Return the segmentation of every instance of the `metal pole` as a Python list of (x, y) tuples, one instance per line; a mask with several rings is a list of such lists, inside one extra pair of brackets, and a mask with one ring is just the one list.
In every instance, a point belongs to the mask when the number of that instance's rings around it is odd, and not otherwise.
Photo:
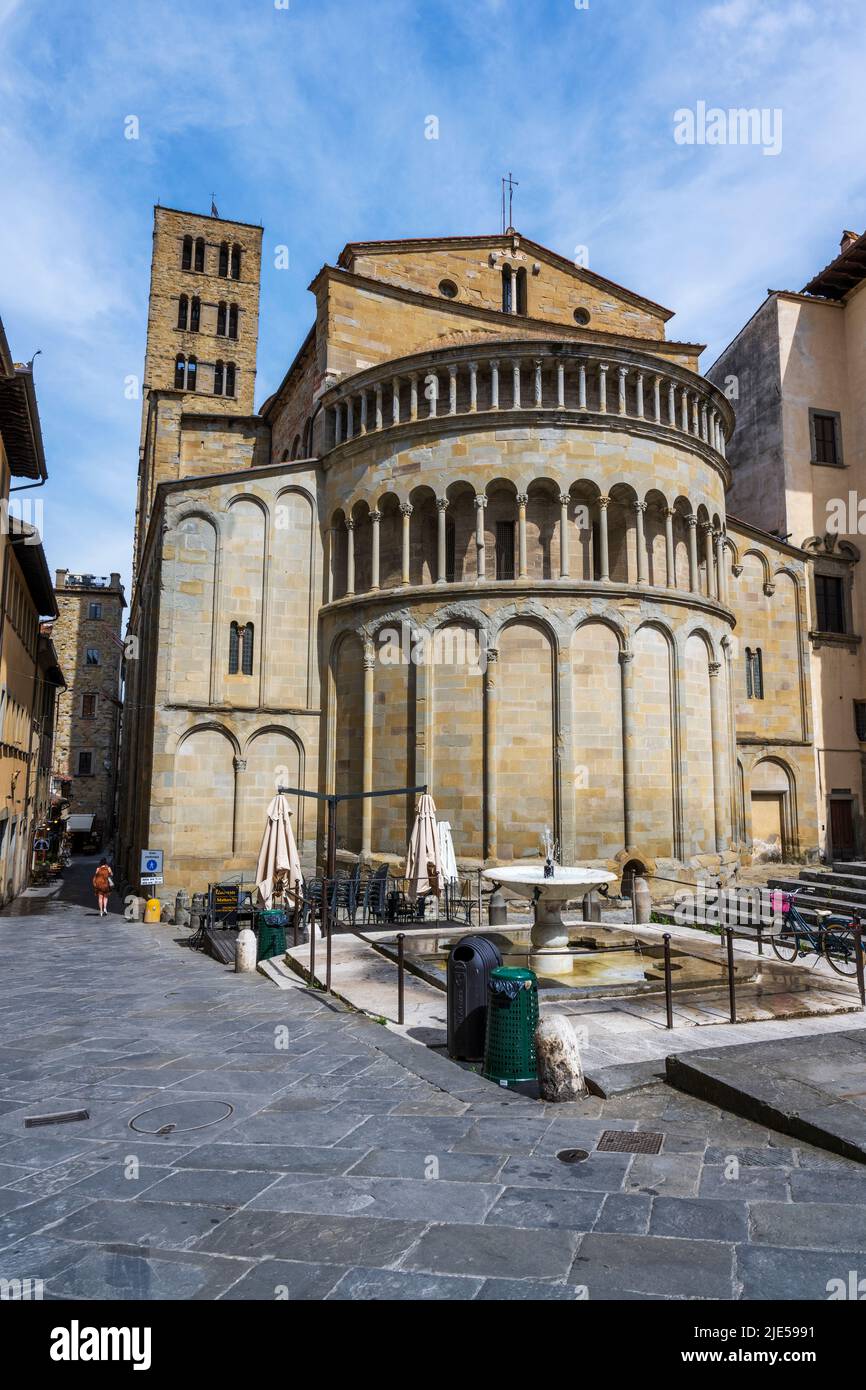
[(762, 923), (759, 916), (756, 929), (757, 941), (757, 952), (758, 956), (763, 956)]
[(730, 1009), (730, 1023), (737, 1023), (735, 988), (735, 975), (733, 942), (734, 938), (733, 928), (728, 927), (726, 932), (727, 940), (727, 954)]
[(671, 964), (670, 933), (663, 933), (664, 951), (665, 1000), (666, 1006), (666, 1025), (668, 1029), (673, 1029), (673, 1018), (672, 979)]
[(293, 917), (293, 946), (297, 948), (298, 942), (298, 935), (300, 908), (300, 891), (296, 883), (295, 890), (295, 905)]
[(398, 964), (398, 1016), (397, 1021), (399, 1025), (403, 1025), (405, 1009), (404, 1004), (404, 947), (405, 937), (404, 933), (397, 933), (397, 940)]
[(326, 910), (326, 990), (330, 995), (331, 989), (332, 944), (332, 913), (329, 900)]
[(309, 971), (311, 983), (313, 983), (315, 976), (315, 946), (316, 924), (316, 914), (315, 903), (311, 904), (310, 919), (310, 941), (309, 964)]
[(864, 982), (863, 948), (862, 937), (862, 929), (859, 919), (854, 919), (852, 926), (855, 944), (857, 979), (861, 1006), (866, 1007), (866, 986)]
[(478, 930), (482, 930), (482, 872), (480, 868), (477, 871), (477, 885), (478, 907)]
[(327, 804), (327, 841), (325, 875), (326, 879), (333, 879), (336, 874), (336, 839), (337, 817), (337, 803), (335, 798), (329, 798)]
[(636, 886), (636, 873), (633, 871), (631, 878), (631, 887), (632, 921), (633, 924), (637, 924)]

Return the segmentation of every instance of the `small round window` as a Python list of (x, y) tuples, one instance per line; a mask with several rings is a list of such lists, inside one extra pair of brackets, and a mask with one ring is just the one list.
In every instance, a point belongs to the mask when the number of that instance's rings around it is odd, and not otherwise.
[(452, 300), (458, 296), (458, 286), (452, 280), (444, 279), (439, 284), (439, 291), (442, 296)]
[(587, 309), (581, 307), (575, 310), (573, 315), (575, 322), (579, 325), (583, 326), (589, 323), (590, 319), (590, 315)]

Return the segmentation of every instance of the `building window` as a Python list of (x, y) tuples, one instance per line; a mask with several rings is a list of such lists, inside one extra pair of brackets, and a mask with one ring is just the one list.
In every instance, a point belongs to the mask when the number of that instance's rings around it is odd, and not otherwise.
[(856, 736), (859, 742), (866, 742), (866, 700), (853, 700)]
[(254, 629), (253, 624), (247, 623), (243, 630), (242, 651), (242, 673), (245, 675), (252, 675), (253, 671)]
[(762, 655), (761, 649), (751, 649), (747, 647), (745, 651), (746, 665), (746, 681), (747, 699), (764, 699)]
[(175, 371), (174, 386), (176, 390), (184, 390), (186, 366), (185, 358), (181, 353), (176, 357), (175, 366)]
[(97, 712), (97, 693), (88, 692), (83, 694), (82, 699), (82, 717), (90, 719), (95, 717)]
[(183, 237), (182, 250), (182, 270), (190, 270), (192, 266), (193, 244), (192, 236), (188, 235)]
[(526, 289), (527, 281), (527, 273), (525, 268), (521, 267), (516, 274), (516, 313), (524, 316), (527, 312), (527, 293)]
[(293, 461), (299, 458), (301, 447), (301, 439), (300, 435), (296, 435), (292, 444), (291, 459)]
[(498, 521), (496, 525), (496, 579), (506, 580), (514, 578), (514, 549), (515, 525), (513, 521)]
[(190, 331), (194, 332), (198, 332), (200, 327), (200, 320), (201, 302), (199, 297), (196, 296), (192, 298), (190, 316)]
[(239, 281), (241, 272), (241, 248), (237, 243), (233, 245), (231, 253), (231, 278)]
[(843, 581), (841, 577), (815, 573), (815, 587), (817, 630), (821, 632), (842, 634), (846, 631)]
[(227, 306), (225, 302), (218, 303), (217, 320), (217, 336), (226, 336), (227, 312)]
[(187, 392), (195, 392), (197, 388), (197, 360), (193, 355), (187, 360), (186, 385)]
[(224, 278), (228, 276), (229, 252), (228, 244), (222, 241), (219, 251), (219, 276)]
[(250, 623), (244, 624), (232, 622), (230, 626), (229, 641), (229, 675), (241, 674), (252, 675), (253, 671), (254, 636), (254, 625)]
[(102, 618), (103, 614), (102, 602), (89, 602), (88, 609), (88, 618), (92, 620), (98, 620)]
[(99, 649), (88, 647), (86, 650), (86, 665), (91, 666), (99, 666), (101, 663), (101, 658)]
[(513, 273), (511, 265), (505, 265), (502, 271), (502, 312), (508, 314), (513, 313)]
[(812, 462), (816, 465), (838, 467), (842, 465), (840, 417), (838, 413), (810, 410), (810, 427), (812, 447)]
[(585, 308), (580, 307), (576, 309), (575, 308), (573, 316), (576, 323), (580, 326), (586, 326), (590, 321), (590, 314)]
[(222, 395), (224, 383), (224, 365), (221, 359), (214, 364), (214, 380), (213, 391), (215, 395)]
[(205, 244), (203, 236), (195, 239), (194, 258), (194, 268), (196, 272), (204, 272)]
[(236, 340), (238, 336), (238, 305), (234, 303), (229, 307), (228, 320), (228, 338)]
[(458, 294), (458, 287), (454, 281), (447, 279), (443, 279), (438, 286), (440, 294), (445, 298), (452, 299), (456, 298)]
[(225, 395), (231, 397), (235, 397), (235, 383), (236, 371), (234, 362), (230, 362), (226, 364), (225, 381)]
[(82, 776), (89, 776), (93, 774), (93, 753), (90, 751), (79, 751), (77, 762), (77, 775)]
[(186, 330), (188, 322), (188, 315), (189, 301), (187, 295), (181, 295), (179, 299), (177, 327), (181, 330)]
[(446, 582), (455, 582), (456, 574), (456, 528), (453, 519), (447, 517), (446, 522)]
[(237, 622), (232, 622), (230, 626), (229, 639), (229, 652), (228, 671), (230, 675), (238, 674), (239, 665), (239, 631)]

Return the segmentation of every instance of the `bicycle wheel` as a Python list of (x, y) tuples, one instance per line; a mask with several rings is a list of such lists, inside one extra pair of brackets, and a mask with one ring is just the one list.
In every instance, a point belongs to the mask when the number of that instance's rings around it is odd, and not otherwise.
[(779, 959), (786, 963), (792, 963), (798, 956), (798, 942), (796, 932), (784, 926), (779, 933), (774, 933), (771, 939), (772, 948)]
[(825, 921), (824, 955), (832, 969), (841, 975), (849, 977), (856, 976), (857, 971), (856, 958), (856, 942), (848, 921), (844, 918), (830, 918)]

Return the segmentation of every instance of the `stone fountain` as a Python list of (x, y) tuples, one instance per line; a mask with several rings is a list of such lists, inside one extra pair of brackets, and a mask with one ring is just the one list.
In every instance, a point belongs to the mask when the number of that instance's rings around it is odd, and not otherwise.
[(555, 862), (555, 848), (551, 832), (546, 828), (542, 840), (545, 862), (538, 864), (518, 864), (484, 870), (485, 877), (518, 893), (534, 902), (535, 921), (531, 933), (530, 965), (533, 970), (548, 976), (571, 974), (572, 959), (568, 952), (568, 929), (562, 918), (562, 911), (567, 902), (600, 885), (615, 881), (616, 876), (608, 871), (570, 866), (562, 866)]

